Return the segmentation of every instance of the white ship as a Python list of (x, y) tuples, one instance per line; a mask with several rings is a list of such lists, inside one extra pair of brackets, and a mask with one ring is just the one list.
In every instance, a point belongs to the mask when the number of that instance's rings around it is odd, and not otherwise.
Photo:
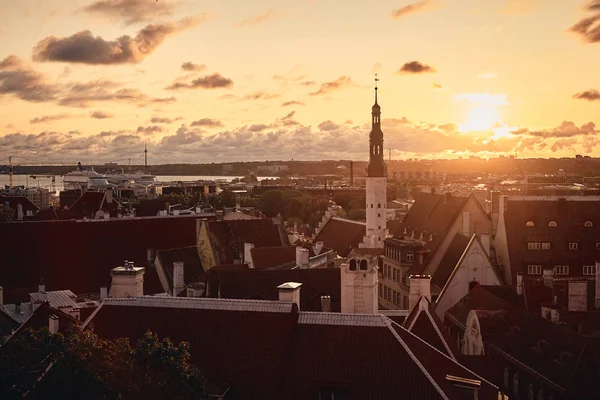
[(120, 174), (116, 173), (108, 173), (105, 175), (108, 181), (111, 183), (119, 185), (126, 185), (130, 184), (139, 185), (147, 185), (156, 183), (156, 176), (151, 174), (147, 174), (140, 172), (130, 173), (126, 173), (122, 171)]
[(89, 170), (83, 168), (83, 167), (79, 161), (76, 171), (71, 171), (63, 176), (64, 190), (86, 188), (90, 189), (95, 188), (105, 188), (110, 186), (110, 182), (108, 181), (107, 176), (94, 171), (93, 168)]

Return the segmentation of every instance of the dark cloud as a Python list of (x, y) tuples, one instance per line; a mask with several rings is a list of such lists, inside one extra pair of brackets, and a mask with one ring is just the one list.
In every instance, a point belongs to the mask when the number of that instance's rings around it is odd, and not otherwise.
[(41, 74), (33, 69), (21, 59), (13, 55), (10, 55), (0, 62), (0, 95), (13, 95), (23, 100), (34, 102), (44, 102), (51, 101), (57, 98), (61, 90), (60, 86), (49, 82), (49, 80)]
[(90, 114), (91, 117), (97, 119), (105, 119), (112, 118), (113, 116), (113, 115), (107, 112), (101, 111), (97, 110), (99, 111), (95, 111)]
[(323, 83), (318, 91), (309, 94), (312, 95), (324, 95), (336, 90), (345, 88), (354, 84), (349, 76), (342, 76), (337, 79), (333, 81)]
[(296, 125), (300, 125), (299, 121), (294, 120), (295, 111), (292, 111), (285, 116), (284, 117), (277, 120), (277, 125), (290, 126)]
[(202, 71), (206, 69), (206, 65), (202, 64), (197, 64), (190, 62), (185, 62), (181, 64), (181, 69), (185, 71), (195, 72)]
[(78, 63), (111, 65), (112, 64), (138, 63), (155, 50), (168, 36), (197, 25), (202, 20), (191, 18), (187, 18), (177, 22), (160, 24), (150, 24), (141, 29), (133, 38), (127, 35), (122, 36), (114, 40), (106, 40), (99, 36), (95, 36), (88, 30), (78, 32), (69, 37), (59, 38), (52, 36), (47, 37), (41, 41), (34, 47), (33, 54), (34, 61), (52, 61)]
[(105, 16), (114, 19), (123, 19), (126, 25), (151, 21), (159, 17), (170, 16), (178, 5), (178, 2), (172, 1), (156, 1), (154, 2), (146, 0), (98, 0), (82, 9), (91, 14)]
[(303, 106), (305, 105), (305, 103), (298, 101), (289, 101), (282, 103), (282, 105), (283, 107), (296, 105)]
[(329, 120), (323, 122), (318, 125), (318, 128), (323, 131), (330, 131), (337, 130), (341, 128), (341, 126)]
[(207, 118), (202, 118), (202, 119), (191, 122), (191, 126), (195, 126), (214, 127), (222, 127), (223, 123), (220, 121), (215, 119)]
[(129, 103), (142, 104), (147, 103), (151, 98), (137, 89), (128, 88), (114, 89), (120, 85), (113, 82), (105, 81), (92, 81), (84, 84), (78, 84), (71, 86), (59, 100), (59, 104), (65, 106), (83, 108), (87, 108), (98, 102), (117, 101)]
[(270, 127), (266, 124), (252, 124), (248, 129), (252, 132), (260, 132)]
[(163, 127), (155, 125), (151, 126), (139, 126), (136, 131), (139, 134), (150, 135), (154, 135), (154, 134), (163, 132)]
[(578, 93), (573, 96), (573, 98), (577, 99), (581, 99), (591, 101), (595, 101), (600, 100), (600, 92), (597, 90), (591, 89), (593, 90), (589, 90)]
[(247, 26), (250, 25), (257, 25), (262, 23), (274, 17), (274, 13), (272, 9), (269, 9), (268, 11), (262, 14), (252, 17), (243, 20), (237, 23), (236, 26), (241, 27)]
[(168, 104), (169, 103), (173, 103), (177, 101), (177, 100), (175, 97), (171, 96), (172, 97), (160, 98), (154, 98), (150, 100), (151, 102), (156, 103), (164, 103)]
[(67, 114), (57, 114), (55, 115), (48, 115), (40, 117), (36, 117), (30, 120), (31, 125), (32, 124), (45, 123), (59, 120), (64, 119), (70, 118), (71, 116)]
[(165, 89), (171, 90), (186, 89), (196, 89), (198, 88), (209, 89), (228, 88), (233, 86), (233, 82), (231, 79), (223, 77), (223, 76), (217, 73), (213, 73), (215, 74), (208, 75), (195, 79), (189, 84), (185, 83), (177, 82), (174, 83)]
[(403, 74), (415, 74), (432, 73), (436, 72), (434, 68), (428, 65), (422, 63), (418, 61), (412, 61), (406, 63), (399, 69), (398, 73)]
[(394, 10), (389, 14), (390, 18), (395, 19), (399, 19), (407, 15), (416, 13), (435, 8), (435, 2), (428, 0), (420, 0), (413, 3), (407, 5), (398, 9)]
[(584, 10), (594, 14), (583, 18), (569, 28), (570, 31), (578, 35), (583, 42), (592, 43), (600, 42), (600, 1), (594, 0), (587, 4)]
[(570, 121), (563, 121), (559, 126), (551, 129), (533, 131), (523, 128), (510, 132), (514, 135), (525, 135), (543, 138), (568, 138), (578, 136), (596, 135), (598, 132), (595, 128), (595, 123), (590, 122), (579, 127), (574, 123)]
[(170, 124), (174, 122), (176, 120), (164, 117), (152, 117), (151, 119), (151, 123), (157, 124)]
[(188, 130), (184, 125), (178, 129), (176, 134), (164, 137), (160, 143), (165, 149), (176, 149), (181, 146), (191, 145), (200, 141), (202, 137), (197, 131)]
[(248, 94), (242, 97), (242, 100), (268, 100), (280, 97), (280, 95), (276, 94), (271, 94), (261, 91), (257, 92), (256, 92)]

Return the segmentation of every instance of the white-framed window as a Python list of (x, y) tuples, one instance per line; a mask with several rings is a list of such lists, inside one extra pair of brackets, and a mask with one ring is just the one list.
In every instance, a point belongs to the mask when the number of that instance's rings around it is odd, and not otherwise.
[(527, 221), (526, 223), (526, 227), (534, 227), (535, 225), (533, 221)]
[(408, 251), (406, 254), (406, 261), (409, 262), (413, 262), (414, 260), (414, 253), (412, 251)]
[(557, 222), (555, 221), (550, 221), (548, 225), (550, 227), (557, 227)]
[(549, 242), (542, 242), (541, 248), (543, 249), (541, 250), (550, 250), (551, 248), (551, 243)]
[(569, 273), (569, 265), (556, 265), (554, 268), (554, 275), (568, 275)]
[(584, 264), (583, 269), (583, 275), (596, 275), (596, 265), (589, 265), (585, 266)]
[(540, 265), (528, 265), (528, 274), (531, 275), (541, 275), (542, 271), (542, 266)]
[(541, 243), (539, 242), (528, 242), (528, 249), (531, 250), (540, 250), (541, 248)]
[(577, 250), (578, 248), (578, 243), (576, 242), (570, 242), (569, 245), (569, 250)]
[(588, 222), (587, 220), (584, 224), (585, 227), (593, 227), (593, 222), (588, 220)]

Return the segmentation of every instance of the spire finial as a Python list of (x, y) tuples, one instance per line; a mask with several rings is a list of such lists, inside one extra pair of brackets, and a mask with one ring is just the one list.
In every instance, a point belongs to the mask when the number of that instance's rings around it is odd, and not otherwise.
[(379, 78), (378, 80), (378, 75), (379, 74), (375, 73), (375, 104), (377, 104), (377, 96), (378, 88), (378, 84)]

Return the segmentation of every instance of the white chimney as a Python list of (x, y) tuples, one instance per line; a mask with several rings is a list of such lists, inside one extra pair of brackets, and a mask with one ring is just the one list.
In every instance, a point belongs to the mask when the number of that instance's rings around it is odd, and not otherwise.
[(21, 203), (20, 203), (18, 204), (17, 205), (17, 220), (22, 220), (23, 218), (23, 208)]
[(595, 295), (595, 305), (596, 309), (600, 309), (600, 262), (596, 261), (596, 265), (595, 288), (596, 286)]
[(3, 288), (4, 287), (0, 286), (0, 307), (3, 307), (4, 303), (3, 305)]
[(317, 241), (313, 247), (313, 252), (316, 254), (314, 255), (319, 255), (322, 250), (324, 245), (323, 241)]
[(299, 268), (304, 269), (308, 269), (309, 267), (309, 250), (304, 248), (300, 246), (296, 246), (296, 266)]
[(59, 321), (58, 317), (54, 315), (50, 315), (49, 320), (49, 332), (52, 334), (58, 333), (59, 327)]
[(409, 312), (417, 305), (421, 297), (425, 297), (431, 302), (431, 275), (411, 275), (409, 278), (410, 282), (409, 303)]
[(38, 285), (38, 292), (41, 293), (45, 293), (45, 284), (42, 283)]
[(184, 263), (180, 261), (178, 262), (173, 262), (173, 296), (175, 297), (185, 289), (184, 274)]
[(249, 268), (254, 268), (252, 259), (251, 250), (255, 247), (253, 243), (244, 243), (244, 263), (246, 263), (247, 264)]
[(331, 306), (331, 297), (329, 296), (321, 296), (321, 312), (330, 312), (332, 311)]
[(558, 323), (560, 319), (560, 314), (557, 306), (555, 304), (551, 309), (550, 314), (552, 323)]
[(287, 282), (282, 284), (277, 287), (279, 294), (279, 301), (285, 301), (292, 302), (296, 303), (299, 311), (300, 309), (300, 289), (303, 283), (291, 282)]
[(111, 285), (108, 295), (112, 298), (139, 297), (143, 296), (143, 288), (145, 268), (143, 267), (135, 267), (133, 263), (126, 261), (123, 266), (117, 267), (111, 270)]
[(108, 290), (106, 286), (102, 286), (101, 288), (100, 286), (100, 298), (101, 300), (107, 298), (108, 296)]
[[(341, 277), (341, 313), (378, 314), (378, 282), (377, 263), (376, 259), (372, 258), (368, 261), (366, 270), (360, 269), (358, 264), (356, 269), (351, 270), (348, 263), (344, 262), (340, 267)], [(360, 264), (359, 259), (356, 263)], [(366, 258), (370, 258), (367, 254)]]
[(154, 251), (153, 249), (147, 249), (147, 263), (149, 264), (153, 264), (155, 256)]
[(106, 202), (107, 204), (111, 204), (113, 200), (113, 193), (112, 189), (107, 189), (105, 193)]
[(522, 294), (523, 296), (523, 274), (519, 272), (516, 277), (517, 281), (516, 286), (517, 295), (521, 296)]
[(111, 213), (108, 212), (104, 213), (104, 217), (103, 215), (104, 220), (109, 220), (110, 218), (110, 214)]

